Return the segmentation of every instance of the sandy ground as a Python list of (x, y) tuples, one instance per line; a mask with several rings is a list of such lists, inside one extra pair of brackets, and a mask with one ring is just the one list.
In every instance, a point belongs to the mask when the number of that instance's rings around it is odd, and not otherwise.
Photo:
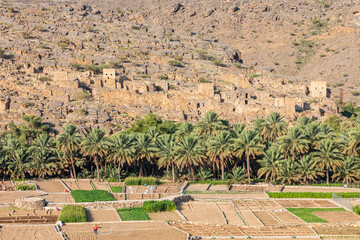
[(290, 199), (282, 199), (280, 200), (276, 200), (276, 202), (285, 208), (325, 208), (340, 207), (328, 200), (322, 200), (302, 199), (298, 199), (294, 200)]
[(49, 225), (45, 226), (41, 225), (35, 226), (25, 226), (27, 225), (19, 226), (12, 226), (6, 225), (8, 226), (2, 226), (2, 228), (0, 228), (0, 240), (62, 240), (62, 239), (59, 234), (55, 232), (53, 225)]
[(171, 194), (175, 195), (178, 194), (179, 191), (181, 187), (181, 184), (161, 184), (160, 186), (159, 184), (155, 190), (155, 193), (162, 193)]
[(243, 192), (245, 193), (235, 194), (195, 194), (189, 194), (193, 197), (199, 199), (219, 199), (223, 198), (227, 199), (246, 198), (268, 198), (268, 195), (264, 192), (252, 192), (254, 193), (248, 192)]
[(178, 220), (180, 221), (183, 219), (174, 211), (172, 212), (164, 212), (152, 213), (148, 213), (150, 220), (159, 221), (165, 221), (169, 220), (178, 221)]
[(77, 180), (77, 184), (80, 189), (83, 190), (93, 190), (93, 188), (90, 183), (90, 180)]
[(273, 214), (279, 219), (287, 225), (294, 225), (301, 224), (305, 224), (305, 221), (304, 221), (296, 216), (292, 214), (286, 210), (287, 211), (274, 211)]
[(37, 191), (14, 191), (10, 192), (6, 191), (7, 192), (0, 192), (0, 204), (14, 204), (15, 200), (16, 199), (31, 196), (38, 196), (44, 194)]
[(52, 181), (34, 181), (33, 183), (37, 185), (41, 191), (47, 192), (50, 193), (57, 193), (64, 192), (65, 188), (66, 189), (62, 183), (58, 180), (54, 180)]
[(191, 184), (184, 190), (189, 191), (206, 191), (208, 188), (210, 184)]
[(93, 224), (68, 224), (62, 228), (69, 237), (69, 240), (90, 240), (94, 239), (98, 240), (126, 240), (187, 240), (186, 234), (176, 229), (169, 226), (165, 223), (155, 222), (122, 222), (124, 223), (99, 224), (98, 236), (94, 238), (92, 232), (92, 228)]
[(202, 223), (215, 224), (226, 224), (225, 218), (224, 217), (220, 209), (215, 202), (188, 202), (190, 203), (185, 203), (180, 206), (179, 210), (189, 221), (194, 222)]
[(74, 180), (63, 180), (63, 181), (70, 190), (80, 190), (80, 187), (78, 186), (76, 181)]
[(95, 186), (97, 190), (103, 190), (110, 191), (110, 190), (109, 186), (107, 182), (101, 182), (94, 180), (92, 182)]
[(359, 222), (360, 220), (360, 216), (357, 215), (351, 212), (313, 212), (314, 215), (318, 216), (318, 217), (328, 221), (330, 223), (336, 223), (355, 222)]
[(284, 225), (274, 217), (270, 212), (264, 211), (254, 211), (255, 216), (266, 226), (279, 226)]
[(235, 210), (235, 208), (232, 203), (228, 202), (221, 202), (217, 203), (218, 207), (223, 211), (226, 218), (228, 222), (228, 224), (245, 226), (245, 224), (244, 220), (242, 220), (238, 213)]
[(342, 236), (353, 235), (360, 235), (360, 228), (357, 226), (345, 226), (347, 225), (341, 226), (332, 226), (318, 225), (313, 227), (316, 232), (320, 235), (338, 235)]
[(86, 209), (87, 221), (90, 222), (107, 222), (120, 221), (120, 220), (117, 213), (115, 209), (113, 210), (100, 210)]
[(227, 185), (211, 185), (209, 189), (207, 190), (210, 191), (229, 191), (229, 189)]
[(336, 192), (360, 192), (360, 188), (353, 188), (335, 187), (324, 187), (318, 186), (320, 187), (314, 186), (315, 187), (309, 186), (285, 186), (282, 192)]

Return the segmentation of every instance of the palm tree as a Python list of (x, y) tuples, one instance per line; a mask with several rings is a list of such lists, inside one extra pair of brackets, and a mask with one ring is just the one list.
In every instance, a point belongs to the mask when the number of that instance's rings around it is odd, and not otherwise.
[(231, 174), (230, 175), (230, 179), (235, 183), (242, 183), (246, 181), (246, 175), (244, 170), (245, 169), (241, 167), (237, 167), (233, 169)]
[(284, 156), (287, 157), (290, 155), (292, 156), (292, 161), (295, 162), (295, 158), (296, 154), (301, 154), (306, 153), (309, 148), (309, 141), (310, 140), (306, 139), (306, 136), (301, 129), (297, 127), (292, 127), (294, 128), (291, 128), (287, 135), (283, 136), (278, 139), (279, 145), (279, 150), (286, 155)]
[(345, 152), (351, 156), (357, 157), (358, 155), (359, 157), (360, 143), (360, 127), (355, 127), (357, 128), (352, 128), (348, 133), (347, 145), (345, 148)]
[(234, 138), (239, 138), (239, 137), (244, 130), (245, 128), (245, 124), (236, 124), (233, 126), (232, 133)]
[(322, 176), (325, 174), (314, 164), (314, 160), (311, 155), (306, 155), (301, 158), (297, 164), (296, 162), (296, 167), (298, 171), (298, 175), (300, 180), (301, 180), (306, 184), (308, 184), (309, 180), (315, 181), (315, 180), (318, 176)]
[(306, 116), (304, 116), (300, 117), (297, 121), (297, 126), (301, 127), (305, 127), (312, 123), (313, 121), (312, 119)]
[(265, 122), (265, 120), (261, 118), (257, 118), (259, 119), (255, 119), (253, 123), (253, 129), (257, 132), (259, 133), (260, 132), (263, 130)]
[(136, 157), (138, 161), (139, 167), (139, 177), (143, 177), (143, 165), (144, 161), (146, 161), (150, 162), (152, 158), (154, 155), (154, 150), (155, 144), (154, 146), (153, 140), (150, 136), (146, 134), (145, 134), (140, 133), (136, 134), (136, 139), (134, 147), (135, 147)]
[(276, 112), (274, 112), (269, 115), (269, 117), (265, 119), (262, 130), (260, 131), (260, 135), (263, 137), (264, 141), (268, 141), (275, 142), (277, 138), (287, 133), (287, 125), (280, 114)]
[(201, 168), (197, 175), (197, 178), (201, 181), (205, 181), (209, 180), (213, 178), (213, 174), (210, 169), (207, 169)]
[(324, 136), (321, 130), (321, 126), (320, 122), (314, 121), (316, 122), (311, 122), (311, 123), (304, 126), (304, 133), (309, 141), (310, 142), (310, 146), (314, 148), (319, 146), (319, 142)]
[(316, 152), (314, 152), (314, 166), (316, 166), (320, 168), (321, 169), (326, 171), (326, 176), (327, 184), (329, 184), (329, 174), (330, 170), (334, 171), (341, 167), (342, 161), (343, 156), (339, 150), (338, 144), (334, 141), (330, 139), (325, 139), (320, 141), (320, 143), (319, 147), (315, 148)]
[(271, 181), (275, 182), (278, 176), (280, 171), (281, 171), (282, 163), (284, 161), (283, 157), (278, 149), (274, 147), (273, 147), (266, 151), (263, 157), (259, 162), (261, 167), (258, 172), (258, 178), (259, 178), (264, 175), (265, 175), (265, 181), (266, 183), (270, 177)]
[(194, 167), (198, 166), (202, 164), (205, 157), (206, 151), (205, 147), (203, 145), (199, 144), (199, 137), (189, 136), (190, 137), (185, 137), (183, 141), (178, 144), (175, 149), (177, 162), (181, 170), (185, 167), (187, 167), (190, 173), (191, 170), (193, 181), (195, 181), (195, 178)]
[(172, 177), (174, 184), (175, 182), (175, 171), (176, 151), (175, 153), (176, 144), (173, 135), (162, 135), (158, 140), (155, 150), (159, 158), (158, 161), (158, 165), (161, 167), (166, 167), (168, 171), (169, 166), (171, 166), (172, 170)]
[(124, 163), (126, 163), (130, 164), (131, 163), (134, 152), (134, 140), (130, 135), (123, 132), (115, 134), (111, 137), (111, 141), (109, 145), (109, 154), (108, 159), (113, 161), (115, 165), (117, 162), (118, 166), (117, 171), (117, 175), (120, 181), (120, 177), (121, 167), (122, 167)]
[(298, 177), (296, 166), (294, 162), (289, 158), (282, 162), (282, 165), (279, 178), (281, 179), (281, 184), (282, 184), (286, 183), (291, 184), (298, 181)]
[(358, 159), (356, 159), (353, 157), (347, 156), (344, 161), (341, 168), (333, 175), (333, 179), (336, 179), (337, 181), (341, 179), (343, 179), (343, 183), (347, 182), (346, 183), (346, 185), (349, 185), (350, 182), (355, 182), (359, 180), (359, 166)]
[(9, 173), (11, 174), (11, 178), (17, 178), (21, 177), (23, 179), (25, 178), (25, 174), (30, 172), (30, 167), (28, 150), (25, 148), (22, 148), (15, 150), (13, 155), (11, 159), (8, 163), (8, 164), (7, 168)]
[(81, 143), (82, 139), (81, 135), (79, 133), (78, 134), (79, 130), (75, 125), (65, 125), (57, 139), (57, 146), (59, 151), (63, 153), (62, 155), (66, 157), (67, 156), (69, 156), (71, 164), (72, 172), (73, 177), (76, 179), (76, 171), (74, 157), (74, 153), (78, 151), (80, 148)]
[(264, 147), (261, 143), (261, 140), (258, 134), (255, 130), (250, 129), (248, 130), (243, 131), (239, 138), (235, 139), (233, 144), (233, 148), (234, 154), (236, 157), (241, 158), (241, 157), (244, 153), (246, 157), (248, 181), (250, 184), (250, 156), (254, 157), (263, 153)]
[(218, 131), (227, 129), (227, 123), (219, 118), (219, 116), (214, 112), (210, 112), (212, 111), (208, 112), (202, 120), (198, 122), (197, 127), (196, 125), (198, 135), (201, 136), (206, 135), (204, 136), (209, 136), (211, 137), (216, 135)]
[(106, 134), (107, 133), (103, 130), (99, 129), (92, 129), (86, 136), (81, 145), (81, 152), (85, 155), (91, 157), (94, 161), (96, 166), (97, 174), (97, 179), (100, 180), (99, 165), (99, 158), (103, 157), (107, 154), (110, 143), (109, 139), (105, 136)]
[(153, 143), (156, 143), (158, 138), (159, 138), (160, 134), (160, 132), (158, 128), (153, 126), (151, 127), (149, 127), (146, 132), (145, 134), (146, 134), (151, 138)]
[(181, 123), (177, 131), (175, 132), (174, 137), (175, 135), (175, 140), (177, 143), (181, 141), (186, 137), (190, 136), (190, 135), (194, 134), (195, 127), (192, 123), (184, 122), (185, 123)]
[(233, 140), (230, 132), (228, 131), (221, 131), (214, 137), (208, 140), (207, 146), (208, 146), (207, 150), (207, 154), (214, 163), (220, 161), (221, 172), (222, 180), (224, 180), (225, 168), (225, 163), (232, 155), (232, 144)]
[(53, 138), (52, 138), (47, 134), (41, 134), (32, 142), (32, 146), (28, 149), (32, 160), (31, 165), (32, 171), (40, 178), (44, 178), (45, 175), (51, 175), (56, 172), (57, 168), (57, 159), (58, 161), (57, 154), (56, 143)]

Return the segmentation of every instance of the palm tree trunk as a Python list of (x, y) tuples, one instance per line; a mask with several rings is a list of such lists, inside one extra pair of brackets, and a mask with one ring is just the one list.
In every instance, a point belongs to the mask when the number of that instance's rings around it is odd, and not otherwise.
[(143, 163), (142, 165), (142, 160), (139, 160), (139, 177), (142, 177), (143, 173), (142, 171), (143, 169), (142, 170), (143, 166), (142, 168)]
[(120, 174), (121, 170), (121, 161), (119, 161), (118, 166), (117, 172), (118, 174), (119, 182), (121, 182)]
[(225, 159), (221, 158), (221, 170), (222, 180), (224, 180), (224, 160)]
[(72, 165), (69, 165), (70, 178), (71, 176), (72, 180), (74, 178), (73, 175)]
[(295, 162), (295, 153), (293, 151), (292, 156), (292, 162)]
[(329, 184), (329, 171), (330, 170), (326, 169), (326, 174), (327, 184)]
[(247, 167), (248, 181), (249, 185), (250, 183), (250, 158), (249, 153), (246, 153), (246, 157)]
[(173, 161), (172, 163), (172, 173), (173, 183), (175, 183), (175, 169), (174, 166), (175, 168)]
[(95, 163), (97, 171), (97, 180), (100, 181), (99, 165), (99, 163), (96, 155), (95, 157)]
[(77, 179), (76, 172), (73, 156), (73, 153), (71, 152), (70, 153), (71, 164), (72, 166), (73, 176), (76, 180), (76, 177)]
[(193, 167), (191, 167), (191, 170), (193, 182), (195, 182), (195, 176)]

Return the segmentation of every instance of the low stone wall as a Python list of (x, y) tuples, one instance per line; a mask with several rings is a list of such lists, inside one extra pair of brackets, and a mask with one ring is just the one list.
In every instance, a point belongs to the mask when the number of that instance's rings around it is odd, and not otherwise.
[[(119, 201), (115, 201), (99, 202), (95, 202), (73, 203), (70, 204), (80, 205), (88, 209), (112, 209), (136, 207), (142, 207), (144, 202), (150, 200), (131, 200), (133, 201), (126, 200), (123, 200)], [(175, 195), (177, 196), (172, 196), (161, 199), (155, 199), (152, 201), (170, 200), (174, 202), (177, 205), (182, 204), (180, 203), (185, 202), (193, 200), (193, 198), (189, 195)], [(66, 205), (69, 205), (69, 203), (48, 203), (47, 206), (50, 207), (62, 207)]]
[(40, 210), (44, 208), (45, 204), (45, 200), (44, 198), (40, 198), (37, 197), (33, 198), (23, 198), (17, 199), (15, 200), (15, 204), (14, 206), (21, 209), (34, 210)]

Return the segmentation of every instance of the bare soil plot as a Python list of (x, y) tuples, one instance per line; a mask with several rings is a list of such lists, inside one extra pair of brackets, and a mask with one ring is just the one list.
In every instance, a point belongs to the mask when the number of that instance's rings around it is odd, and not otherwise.
[(63, 180), (63, 181), (67, 187), (71, 190), (81, 190), (81, 189), (78, 185), (76, 180)]
[(53, 225), (49, 226), (40, 225), (38, 226), (12, 226), (6, 225), (8, 226), (2, 226), (2, 228), (0, 228), (0, 240), (17, 240), (21, 239), (32, 240), (62, 240), (62, 239), (59, 234), (55, 232)]
[(44, 194), (37, 191), (5, 191), (1, 192), (0, 193), (0, 204), (14, 204), (15, 200), (15, 199), (27, 197), (32, 196), (37, 196), (42, 195)]
[(186, 203), (182, 204), (179, 210), (189, 221), (202, 223), (217, 224), (226, 224), (225, 218), (224, 217), (221, 211), (215, 202), (188, 202), (190, 203)]
[(235, 194), (230, 193), (228, 194), (215, 194), (217, 193), (209, 194), (191, 194), (192, 197), (198, 199), (216, 199), (214, 198), (221, 199), (232, 199), (251, 198), (268, 198), (268, 195), (264, 192), (241, 192), (243, 193)]
[(272, 200), (268, 199), (261, 200), (249, 199), (244, 199), (242, 200), (233, 200), (233, 201), (239, 210), (277, 210), (282, 209), (282, 207)]
[(232, 188), (231, 186), (230, 191), (241, 191), (258, 192), (276, 192), (281, 191), (282, 187), (283, 186), (276, 186), (258, 185), (232, 185)]
[(109, 182), (109, 185), (112, 186), (123, 186), (124, 188), (124, 182)]
[(258, 219), (265, 225), (263, 226), (279, 226), (284, 225), (274, 217), (270, 212), (266, 211), (253, 211), (253, 212)]
[(184, 220), (174, 211), (170, 211), (172, 212), (165, 212), (151, 213), (147, 213), (148, 217), (149, 215), (150, 220), (161, 221), (173, 220), (174, 221), (179, 221)]
[(101, 190), (110, 191), (110, 190), (109, 186), (107, 182), (100, 182), (96, 180), (93, 180), (92, 183), (96, 186), (94, 187), (98, 190)]
[(344, 226), (341, 225), (337, 226), (318, 225), (316, 225), (312, 228), (320, 235), (338, 235), (342, 236), (355, 235), (359, 235), (360, 237), (360, 228), (357, 226), (348, 226), (350, 225)]
[(83, 190), (93, 190), (93, 187), (91, 185), (91, 181), (89, 180), (77, 180), (77, 184), (80, 189)]
[(34, 181), (33, 183), (37, 185), (40, 190), (45, 192), (52, 193), (57, 193), (64, 192), (65, 188), (66, 189), (64, 185), (58, 180), (54, 180), (52, 181)]
[(246, 224), (246, 226), (255, 227), (259, 227), (263, 226), (263, 225), (258, 218), (254, 215), (252, 211), (241, 211), (239, 212), (241, 216), (244, 220)]
[(111, 210), (100, 210), (86, 209), (86, 214), (88, 223), (89, 222), (107, 222), (120, 221), (120, 220), (117, 213), (115, 209)]
[(286, 199), (282, 199), (280, 200), (276, 200), (276, 202), (285, 208), (333, 208), (331, 207), (337, 208), (338, 206), (328, 200), (305, 200), (301, 199), (297, 200)]
[(75, 202), (73, 198), (70, 193), (64, 193), (62, 194), (51, 194), (40, 196), (43, 198), (49, 203), (73, 203)]
[(126, 194), (124, 193), (112, 193), (115, 199), (118, 200), (126, 200)]
[(360, 237), (356, 236), (321, 236), (321, 239), (326, 240), (360, 240)]
[(207, 190), (212, 191), (229, 191), (229, 189), (227, 185), (211, 185), (209, 189)]
[(328, 221), (330, 223), (337, 223), (352, 222), (356, 222), (360, 221), (360, 216), (359, 216), (352, 212), (347, 212), (348, 211), (344, 212), (311, 212), (318, 217)]
[(219, 202), (217, 204), (222, 211), (223, 211), (228, 222), (228, 224), (235, 225), (239, 225), (244, 226), (245, 224), (245, 223), (244, 219), (242, 219), (240, 214), (236, 211), (233, 204), (229, 202)]
[(154, 193), (154, 190), (151, 189), (151, 186), (126, 186), (126, 193)]
[(186, 191), (206, 191), (208, 188), (210, 184), (189, 184), (191, 185), (187, 186)]
[(255, 200), (257, 204), (259, 204), (262, 209), (267, 210), (279, 210), (284, 208), (281, 206), (276, 202), (270, 199), (266, 199), (262, 200), (263, 199), (257, 199), (259, 200)]
[(283, 192), (335, 192), (333, 193), (340, 192), (360, 192), (360, 188), (353, 188), (335, 187), (330, 187), (312, 186), (285, 186), (282, 191)]
[(32, 210), (34, 211), (26, 210), (20, 210), (15, 209), (11, 210), (0, 210), (0, 224), (54, 224), (57, 220), (60, 214), (60, 211), (46, 210)]
[(132, 240), (186, 240), (187, 238), (186, 234), (170, 226), (165, 223), (157, 222), (135, 222), (127, 223), (123, 222), (121, 223), (110, 223), (98, 224), (99, 228), (97, 238), (93, 238), (92, 229), (93, 224), (68, 224), (63, 227), (63, 229), (69, 237), (69, 240), (90, 240), (94, 239), (99, 240), (117, 240), (121, 239)]
[(157, 186), (155, 190), (155, 193), (159, 193), (174, 194), (178, 194), (179, 191), (181, 187), (181, 184), (161, 184)]
[(196, 236), (209, 237), (213, 237), (224, 236), (222, 237), (235, 236), (239, 237), (243, 236), (260, 237), (292, 236), (317, 236), (316, 232), (315, 232), (309, 227), (285, 227), (287, 226), (279, 227), (270, 227), (252, 228), (250, 227), (246, 228), (237, 226), (227, 225), (219, 226), (215, 225), (201, 224), (196, 224), (176, 222), (177, 223), (169, 223), (173, 226), (191, 234)]
[(305, 222), (301, 219), (295, 216), (289, 212), (285, 210), (283, 211), (276, 211), (272, 212), (273, 215), (277, 217), (281, 221), (287, 225), (291, 225), (304, 224)]

